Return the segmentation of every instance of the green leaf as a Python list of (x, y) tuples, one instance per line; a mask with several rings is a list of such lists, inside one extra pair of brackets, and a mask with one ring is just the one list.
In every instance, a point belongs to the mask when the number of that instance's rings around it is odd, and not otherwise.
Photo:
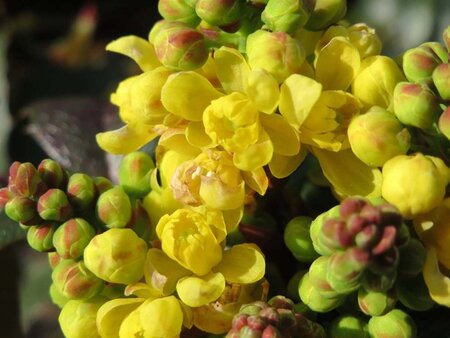
[(26, 231), (20, 227), (18, 223), (8, 218), (3, 209), (0, 213), (0, 249), (1, 249), (10, 244), (14, 242), (26, 238)]

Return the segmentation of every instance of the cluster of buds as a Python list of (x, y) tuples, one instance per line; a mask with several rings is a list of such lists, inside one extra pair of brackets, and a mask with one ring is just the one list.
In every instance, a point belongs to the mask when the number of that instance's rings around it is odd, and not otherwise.
[(52, 275), (53, 284), (51, 290), (52, 299), (61, 306), (69, 300), (87, 300), (99, 295), (105, 288), (106, 283), (125, 284), (137, 281), (143, 274), (143, 264), (146, 256), (147, 244), (151, 236), (150, 220), (140, 199), (150, 191), (150, 175), (154, 166), (151, 158), (143, 152), (134, 152), (125, 157), (120, 168), (120, 185), (114, 187), (110, 180), (104, 177), (93, 177), (80, 173), (69, 174), (60, 164), (53, 160), (44, 159), (36, 169), (31, 163), (13, 163), (10, 168), (8, 186), (0, 190), (1, 202), (7, 216), (16, 222), (27, 231), (27, 239), (30, 246), (39, 252), (48, 252), (50, 264), (53, 270)]
[[(303, 237), (296, 242), (303, 243), (302, 248), (308, 249), (293, 251), (296, 258), (302, 261), (313, 261), (308, 271), (299, 281), (299, 294), (302, 301), (313, 310), (319, 312), (327, 312), (342, 305), (350, 294), (357, 295), (359, 310), (366, 315), (376, 317), (385, 315), (394, 309), (398, 299), (409, 309), (420, 311), (426, 310), (433, 306), (421, 273), (425, 259), (425, 250), (420, 241), (412, 237), (399, 212), (396, 208), (382, 201), (372, 203), (365, 199), (355, 197), (345, 199), (341, 204), (320, 215), (310, 224), (309, 231), (297, 231), (298, 236)], [(311, 245), (319, 257), (313, 260)], [(293, 235), (292, 223), (286, 229)], [(293, 243), (296, 239), (291, 239), (289, 243)], [(302, 228), (309, 228), (304, 223)]]
[(291, 0), (281, 2), (277, 0), (254, 0), (250, 1), (240, 0), (196, 0), (159, 0), (158, 7), (160, 13), (164, 20), (157, 23), (150, 33), (150, 42), (154, 45), (156, 56), (163, 65), (170, 68), (180, 70), (190, 70), (202, 67), (207, 60), (211, 48), (226, 46), (237, 48), (243, 53), (246, 49), (247, 37), (254, 32), (262, 29), (275, 33), (279, 33), (283, 36), (293, 35), (298, 31), (304, 28), (313, 31), (319, 31), (339, 21), (346, 13), (346, 1), (340, 0)]
[(326, 337), (324, 329), (318, 324), (310, 320), (302, 314), (295, 311), (294, 304), (291, 300), (283, 296), (275, 296), (267, 302), (259, 301), (241, 306), (239, 313), (234, 316), (231, 329), (226, 336), (226, 338), (251, 338), (255, 337), (274, 338), (292, 338), (296, 337), (313, 338), (322, 338)]

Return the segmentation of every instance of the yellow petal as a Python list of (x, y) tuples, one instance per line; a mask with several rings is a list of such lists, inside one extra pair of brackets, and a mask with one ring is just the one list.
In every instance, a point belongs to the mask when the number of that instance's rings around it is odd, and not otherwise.
[(248, 186), (259, 194), (264, 195), (268, 187), (268, 178), (263, 168), (259, 167), (252, 171), (243, 171), (242, 174), (244, 180)]
[(361, 63), (358, 49), (354, 46), (346, 39), (342, 37), (335, 37), (325, 46), (320, 51), (316, 60), (316, 80), (323, 84), (324, 89), (345, 90), (350, 86), (359, 69)]
[(232, 322), (233, 317), (239, 310), (241, 304), (237, 303), (222, 305), (218, 302), (215, 303), (196, 308), (193, 308), (194, 321), (194, 325), (202, 331), (219, 335), (223, 334), (230, 330)]
[(178, 295), (183, 303), (191, 307), (197, 307), (205, 305), (218, 299), (221, 295), (225, 288), (225, 279), (223, 275), (219, 273), (211, 273), (202, 277), (192, 276), (184, 277), (178, 281), (176, 288)]
[(222, 94), (214, 88), (208, 80), (196, 72), (180, 72), (171, 75), (163, 87), (161, 93), (161, 100), (165, 108), (170, 112), (187, 120), (194, 121), (201, 121), (202, 119), (203, 112), (212, 100), (219, 98)]
[(111, 42), (106, 46), (106, 50), (122, 54), (129, 57), (135, 61), (144, 72), (156, 68), (162, 65), (157, 58), (153, 45), (148, 41), (136, 36), (131, 35), (129, 36), (125, 36)]
[(273, 150), (275, 154), (278, 154), (288, 156), (293, 156), (297, 154), (300, 150), (300, 142), (298, 134), (294, 128), (288, 123), (284, 117), (278, 114), (274, 114), (270, 115), (260, 114), (260, 120), (265, 130), (268, 134), (270, 138), (274, 148)]
[(322, 169), (325, 176), (341, 196), (352, 196), (357, 195), (367, 197), (377, 197), (381, 196), (381, 183), (382, 177), (379, 169), (369, 167), (357, 158), (350, 149), (337, 152), (328, 151), (317, 148), (313, 148), (313, 152), (319, 161)]
[(126, 154), (131, 152), (137, 150), (155, 138), (158, 135), (153, 131), (151, 126), (135, 123), (130, 123), (120, 128), (115, 130), (99, 133), (96, 136), (96, 140), (101, 149), (113, 154)]
[(437, 303), (445, 306), (450, 307), (450, 278), (442, 273), (440, 270), (438, 261), (436, 251), (434, 247), (428, 247), (427, 252), (426, 259), (424, 264), (423, 273), (424, 279), (431, 297)]
[(252, 171), (269, 163), (273, 155), (273, 147), (272, 143), (267, 134), (263, 131), (260, 135), (258, 142), (249, 146), (244, 150), (238, 153), (234, 153), (233, 162), (237, 168), (246, 171)]
[(171, 259), (160, 249), (153, 248), (148, 250), (147, 256), (144, 268), (144, 274), (146, 283), (154, 290), (159, 292), (160, 295), (164, 295), (166, 296), (172, 294), (175, 290), (178, 280), (183, 277), (191, 274), (191, 272), (180, 265), (175, 261)]
[(294, 156), (286, 156), (278, 154), (274, 154), (273, 158), (269, 164), (270, 171), (274, 177), (279, 178), (283, 178), (288, 176), (298, 168), (305, 158), (307, 154), (307, 149), (304, 147), (302, 147), (299, 152), (299, 153)]
[(243, 93), (245, 92), (246, 85), (250, 70), (249, 66), (240, 52), (235, 49), (225, 47), (221, 47), (220, 49), (214, 52), (214, 60), (213, 58), (216, 73), (225, 91), (229, 93), (236, 91)]
[(118, 298), (109, 301), (102, 305), (99, 309), (97, 313), (96, 325), (97, 325), (98, 332), (102, 338), (119, 338), (119, 330), (122, 323), (125, 318), (141, 304), (144, 302), (144, 299), (138, 298)]
[(126, 296), (131, 296), (131, 295), (135, 296), (139, 298), (143, 298), (147, 299), (150, 298), (154, 298), (162, 295), (156, 291), (152, 289), (145, 283), (140, 282), (136, 282), (136, 283), (129, 284), (125, 289), (124, 294)]
[(242, 205), (240, 208), (238, 208), (231, 210), (226, 210), (222, 211), (223, 218), (226, 226), (227, 232), (228, 233), (229, 233), (235, 230), (238, 226), (243, 216), (243, 211), (244, 209)]
[(246, 90), (247, 95), (253, 103), (258, 109), (258, 110), (267, 114), (272, 114), (278, 106), (280, 92), (279, 88), (278, 83), (275, 78), (268, 73), (262, 69), (251, 70), (253, 71), (249, 74)]
[(181, 332), (183, 320), (183, 312), (178, 299), (173, 296), (167, 296), (169, 297), (160, 298), (144, 302), (139, 309), (140, 320), (145, 332), (145, 336), (154, 337), (171, 337), (178, 336)]
[(319, 98), (322, 90), (322, 85), (316, 81), (305, 76), (297, 74), (293, 74), (285, 80), (285, 82), (281, 85), (280, 102), (279, 107), (281, 115), (283, 115), (289, 123), (298, 128), (300, 127), (309, 114), (313, 106)]
[(203, 122), (197, 122), (192, 121), (188, 125), (186, 129), (186, 138), (191, 145), (198, 148), (212, 148), (216, 146), (216, 145), (206, 132), (204, 127)]
[(198, 155), (201, 151), (197, 147), (193, 146), (187, 141), (184, 129), (177, 129), (169, 129), (161, 135), (158, 145), (176, 152), (184, 155), (183, 158), (193, 158)]
[(123, 321), (120, 326), (119, 333), (119, 337), (122, 338), (139, 337), (143, 337), (144, 331), (141, 323), (140, 314), (140, 308), (142, 305), (130, 313)]
[(227, 282), (232, 283), (249, 284), (259, 280), (265, 275), (265, 260), (263, 254), (251, 244), (239, 244), (224, 252), (222, 260), (213, 270), (223, 274)]
[(209, 207), (214, 209), (225, 210), (235, 209), (240, 207), (244, 204), (245, 190), (245, 182), (242, 181), (239, 185), (233, 187), (225, 185), (218, 177), (208, 176), (206, 175), (201, 177), (201, 183), (199, 193), (201, 197)]

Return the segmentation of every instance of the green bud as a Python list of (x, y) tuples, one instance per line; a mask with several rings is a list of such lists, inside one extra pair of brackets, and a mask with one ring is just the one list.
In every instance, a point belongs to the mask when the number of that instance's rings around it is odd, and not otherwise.
[(92, 272), (87, 269), (83, 261), (76, 262), (76, 261), (69, 259), (64, 259), (55, 267), (52, 273), (52, 278), (53, 282), (61, 294), (69, 299), (81, 299), (85, 300), (91, 298), (100, 293), (103, 287), (104, 283), (101, 279), (97, 278)]
[(284, 241), (286, 245), (296, 259), (302, 262), (311, 262), (319, 256), (315, 250), (311, 239), (309, 230), (313, 218), (300, 216), (291, 220), (287, 225), (284, 232)]
[(53, 282), (50, 286), (49, 290), (49, 294), (52, 302), (60, 308), (64, 308), (62, 307), (70, 300), (62, 294), (58, 289), (54, 283)]
[(84, 250), (84, 260), (88, 268), (97, 276), (102, 279), (112, 283), (129, 284), (136, 282), (142, 277), (147, 250), (147, 246), (144, 240), (140, 238), (130, 229), (109, 229), (103, 233), (95, 236)]
[(50, 221), (55, 221), (62, 222), (72, 217), (73, 213), (73, 209), (71, 205), (68, 200), (67, 196), (62, 190), (58, 189), (49, 189), (40, 197), (38, 201), (37, 208), (39, 214), (42, 219)]
[(30, 163), (21, 163), (16, 161), (10, 166), (9, 173), (8, 190), (14, 195), (18, 195), (23, 197), (27, 197), (33, 199), (37, 198), (47, 189), (45, 184), (42, 180), (38, 172), (34, 166)]
[(53, 252), (49, 252), (48, 254), (48, 258), (49, 264), (52, 270), (53, 269), (59, 264), (59, 262), (64, 259), (55, 251)]
[(70, 202), (76, 210), (80, 211), (84, 211), (92, 208), (96, 195), (96, 188), (93, 179), (89, 176), (85, 174), (79, 173), (75, 173), (70, 176), (69, 181), (67, 187), (67, 195)]
[(99, 194), (100, 194), (112, 188), (113, 188), (113, 183), (107, 178), (100, 176), (94, 178), (94, 184), (98, 195)]
[(336, 206), (325, 212), (316, 217), (311, 224), (310, 230), (310, 234), (313, 244), (315, 251), (319, 253), (320, 255), (329, 256), (334, 253), (334, 250), (329, 248), (321, 243), (319, 239), (321, 236), (323, 226), (327, 219), (331, 218), (340, 217), (340, 205), (336, 205)]
[(382, 316), (373, 317), (369, 320), (368, 327), (369, 333), (371, 338), (381, 338), (385, 337), (396, 338), (415, 338), (417, 335), (417, 330), (415, 325), (411, 317), (406, 313), (399, 309), (395, 309)]
[(426, 42), (420, 45), (423, 47), (423, 46), (431, 49), (439, 58), (442, 62), (446, 63), (449, 61), (448, 54), (448, 53), (444, 47), (440, 42), (436, 42), (432, 41), (430, 42)]
[(370, 257), (367, 252), (358, 248), (350, 248), (343, 252), (339, 252), (332, 255), (328, 263), (327, 280), (335, 291), (342, 294), (347, 294), (359, 288), (361, 281), (361, 277), (364, 270), (368, 265)]
[(448, 27), (443, 31), (443, 40), (447, 49), (448, 52), (450, 52), (450, 26), (446, 26)]
[(358, 292), (358, 303), (361, 311), (367, 315), (372, 316), (378, 316), (383, 315), (392, 310), (395, 305), (397, 300), (395, 290), (396, 289), (392, 289), (386, 292), (381, 292), (369, 291), (361, 287)]
[(406, 154), (409, 149), (411, 136), (409, 132), (393, 114), (381, 108), (374, 106), (365, 113), (353, 118), (348, 128), (348, 137), (352, 150), (358, 158), (369, 166), (380, 167), (388, 160), (397, 155)]
[(438, 122), (438, 127), (440, 132), (449, 140), (450, 140), (450, 106), (448, 106), (440, 116)]
[(167, 67), (178, 70), (194, 70), (202, 67), (208, 58), (209, 52), (206, 46), (204, 36), (196, 30), (180, 23), (175, 24), (162, 25), (154, 37), (154, 46), (157, 57), (162, 64)]
[(31, 248), (35, 250), (40, 252), (44, 252), (49, 251), (54, 249), (53, 244), (53, 235), (56, 229), (56, 226), (52, 224), (45, 224), (37, 226), (32, 226), (28, 229), (27, 236), (27, 241)]
[(82, 256), (85, 248), (88, 244), (95, 234), (95, 230), (88, 222), (81, 218), (74, 218), (67, 221), (56, 230), (53, 237), (53, 244), (58, 254), (65, 259), (76, 259)]
[(240, 0), (198, 0), (195, 7), (195, 11), (200, 18), (209, 24), (213, 26), (222, 26), (231, 24), (240, 19), (243, 15), (244, 10), (245, 12), (244, 2)]
[(17, 222), (22, 223), (26, 225), (30, 225), (39, 223), (40, 218), (39, 217), (36, 210), (36, 203), (32, 200), (26, 197), (16, 196), (9, 200), (5, 205), (5, 212), (8, 217), (13, 220)]
[(394, 270), (386, 274), (377, 274), (369, 270), (366, 270), (362, 277), (361, 283), (362, 287), (369, 291), (381, 292), (385, 292), (393, 287), (397, 278), (397, 272), (398, 271)]
[(312, 284), (317, 291), (325, 298), (335, 298), (340, 295), (334, 290), (326, 279), (327, 275), (328, 266), (331, 256), (321, 256), (315, 260), (311, 265), (309, 269), (309, 278)]
[(47, 186), (49, 188), (57, 188), (61, 189), (65, 188), (66, 184), (67, 184), (68, 176), (66, 172), (59, 163), (51, 159), (45, 159), (38, 165), (38, 171), (43, 181)]
[(309, 277), (309, 273), (306, 273), (300, 281), (299, 286), (299, 294), (302, 301), (304, 303), (310, 308), (314, 311), (322, 313), (331, 311), (341, 305), (345, 300), (345, 296), (341, 295), (335, 298), (327, 298), (322, 295), (314, 286), (311, 281)]
[[(405, 52), (403, 56), (403, 68), (406, 78), (410, 81), (416, 83), (431, 83), (432, 79), (432, 74), (435, 68), (444, 61), (440, 57), (435, 51), (436, 48), (432, 48), (433, 46), (423, 44), (419, 47), (413, 48)], [(441, 55), (441, 50), (437, 52)]]
[(310, 16), (310, 17), (305, 26), (309, 30), (317, 31), (322, 30), (336, 23), (344, 17), (346, 13), (347, 9), (347, 2), (344, 0), (316, 0), (316, 4), (313, 11)]
[(96, 323), (97, 311), (108, 299), (104, 297), (99, 296), (88, 300), (69, 300), (64, 306), (59, 316), (59, 323), (62, 331), (65, 337), (76, 338), (100, 338), (97, 329)]
[(144, 197), (151, 191), (150, 180), (153, 170), (155, 167), (152, 158), (144, 152), (132, 152), (124, 157), (119, 168), (119, 181), (121, 186), (127, 194), (139, 198)]
[(397, 295), (398, 298), (401, 303), (410, 309), (416, 311), (426, 311), (432, 308), (436, 303), (431, 299), (430, 294), (426, 285), (422, 273), (412, 278), (404, 279), (400, 279), (396, 285)]
[(272, 75), (279, 83), (283, 82), (288, 76), (294, 73), (298, 73), (305, 59), (305, 51), (298, 41), (287, 34), (283, 32), (270, 32), (263, 30), (258, 30), (248, 36), (247, 41), (246, 49), (249, 65), (253, 68), (262, 68)]
[(406, 245), (399, 249), (400, 255), (399, 264), (397, 270), (400, 275), (404, 277), (413, 277), (419, 275), (422, 271), (425, 261), (426, 251), (422, 243), (417, 239), (411, 238)]
[(299, 270), (289, 279), (286, 290), (286, 293), (289, 298), (295, 301), (299, 301), (298, 288), (298, 287), (300, 280), (307, 271), (308, 270)]
[(442, 63), (435, 68), (432, 74), (432, 76), (433, 82), (440, 96), (443, 100), (450, 100), (450, 64), (448, 63)]
[(96, 208), (97, 214), (98, 219), (102, 221), (108, 228), (123, 228), (128, 225), (132, 218), (132, 209), (130, 200), (128, 196), (120, 186), (118, 186), (108, 190), (100, 195), (98, 199)]
[(337, 318), (333, 321), (328, 331), (329, 337), (332, 338), (370, 338), (367, 330), (367, 324), (361, 319), (355, 316), (351, 315), (345, 315)]
[(302, 28), (308, 20), (310, 14), (314, 8), (315, 4), (315, 0), (269, 0), (264, 10), (261, 15), (262, 20), (271, 31), (278, 32), (284, 32), (289, 34), (293, 34), (298, 29)]
[(158, 10), (162, 17), (167, 20), (183, 22), (191, 27), (197, 26), (201, 19), (196, 15), (194, 7), (188, 1), (180, 0), (159, 0), (158, 5)]
[(441, 111), (439, 105), (437, 98), (427, 85), (423, 84), (417, 84), (404, 82), (400, 82), (395, 86), (393, 97), (395, 115), (403, 124), (413, 126), (422, 129), (429, 129)]

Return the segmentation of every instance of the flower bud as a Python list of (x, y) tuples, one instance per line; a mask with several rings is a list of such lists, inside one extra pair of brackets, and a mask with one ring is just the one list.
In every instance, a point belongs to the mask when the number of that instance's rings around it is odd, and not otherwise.
[(231, 24), (241, 18), (245, 9), (241, 0), (198, 0), (196, 3), (195, 10), (198, 16), (203, 20), (209, 24), (213, 26), (222, 26)]
[(4, 208), (6, 204), (13, 196), (7, 187), (3, 187), (5, 188), (0, 188), (0, 211)]
[(28, 229), (27, 236), (27, 241), (31, 248), (35, 250), (40, 252), (44, 252), (49, 251), (53, 249), (53, 236), (56, 229), (56, 226), (52, 224), (46, 224), (37, 226), (32, 226)]
[(35, 167), (30, 163), (26, 163), (14, 162), (11, 166), (9, 172), (9, 179), (8, 186), (9, 190), (13, 195), (17, 195), (34, 199), (38, 198), (46, 189), (46, 187)]
[(98, 333), (96, 323), (97, 311), (108, 299), (104, 297), (98, 296), (88, 300), (69, 300), (64, 306), (59, 316), (59, 323), (62, 331), (65, 337), (76, 338), (96, 338), (100, 337)]
[(61, 308), (70, 300), (62, 294), (58, 289), (54, 283), (53, 282), (50, 286), (49, 290), (49, 294), (52, 302), (60, 308)]
[(261, 19), (271, 31), (278, 32), (283, 32), (291, 34), (305, 25), (309, 18), (310, 14), (314, 8), (315, 1), (309, 0), (288, 0), (284, 1), (274, 0), (269, 0), (264, 10), (261, 15)]
[(48, 261), (51, 268), (52, 269), (53, 269), (64, 259), (55, 251), (48, 253)]
[(38, 171), (43, 181), (48, 188), (56, 188), (61, 189), (65, 188), (66, 184), (67, 184), (68, 176), (66, 172), (59, 163), (51, 159), (45, 159), (38, 165)]
[(443, 40), (447, 49), (448, 52), (450, 52), (450, 26), (446, 26), (448, 27), (443, 31)]
[(100, 176), (94, 178), (94, 183), (97, 193), (97, 194), (101, 194), (106, 191), (112, 188), (113, 188), (113, 184), (108, 178)]
[(368, 327), (370, 337), (377, 338), (387, 337), (398, 338), (415, 338), (417, 329), (411, 317), (406, 313), (399, 309), (395, 309), (382, 316), (373, 317), (369, 320)]
[[(418, 83), (431, 83), (432, 74), (435, 68), (443, 61), (435, 51), (436, 48), (431, 48), (434, 47), (424, 44), (418, 47), (413, 48), (405, 52), (403, 56), (403, 69), (407, 79), (411, 82)], [(438, 53), (441, 54), (442, 52), (438, 50)]]
[(438, 206), (443, 199), (445, 194), (445, 190), (450, 178), (450, 170), (439, 157), (425, 156), (420, 153), (408, 156), (404, 155), (396, 156), (385, 163), (382, 170), (383, 177), (381, 191), (384, 199), (398, 208), (404, 217), (411, 218), (418, 214), (425, 213)]
[(327, 280), (327, 276), (328, 266), (331, 256), (321, 256), (313, 262), (309, 268), (309, 279), (312, 284), (317, 291), (325, 298), (335, 298), (340, 295), (332, 288), (330, 284)]
[(286, 245), (296, 259), (302, 262), (311, 262), (320, 255), (314, 250), (314, 249), (309, 230), (312, 220), (311, 218), (299, 216), (291, 220), (287, 225), (284, 232), (284, 241)]
[(76, 210), (81, 211), (85, 211), (89, 209), (93, 206), (94, 200), (96, 196), (96, 190), (95, 185), (93, 179), (89, 176), (85, 174), (80, 173), (76, 173), (71, 175), (67, 186), (67, 194), (70, 202)]
[(361, 311), (370, 316), (379, 316), (385, 314), (393, 309), (397, 300), (396, 296), (395, 289), (392, 289), (386, 292), (381, 292), (369, 291), (362, 287), (358, 291), (358, 303)]
[(369, 166), (378, 167), (382, 166), (387, 160), (397, 155), (406, 154), (410, 146), (410, 133), (398, 120), (393, 114), (379, 107), (374, 107), (365, 113), (353, 118), (348, 128), (348, 138), (353, 152), (358, 158)]
[(330, 338), (370, 338), (367, 330), (367, 324), (361, 319), (355, 316), (351, 315), (344, 315), (337, 318), (332, 322), (331, 326), (328, 331)]
[(350, 41), (353, 45), (357, 47), (360, 53), (361, 59), (371, 56), (378, 55), (381, 53), (382, 45), (381, 39), (379, 37), (376, 33), (374, 29), (368, 26), (364, 23), (358, 23), (348, 27), (348, 36)]
[(345, 0), (317, 0), (313, 11), (309, 19), (306, 24), (306, 29), (315, 31), (324, 29), (336, 23), (345, 16), (347, 9), (347, 5)]
[(146, 196), (151, 191), (150, 183), (150, 179), (152, 172), (155, 167), (152, 158), (144, 152), (132, 152), (124, 157), (119, 168), (119, 181), (122, 188), (127, 194), (138, 198)]
[(192, 70), (200, 68), (207, 60), (209, 53), (205, 43), (205, 38), (201, 33), (187, 26), (180, 23), (175, 25), (163, 25), (154, 38), (154, 46), (157, 57), (162, 64), (167, 67), (179, 70)]
[(58, 189), (49, 189), (40, 197), (38, 201), (37, 208), (39, 214), (42, 219), (50, 221), (55, 221), (62, 222), (72, 217), (73, 213), (73, 209), (71, 205), (68, 200), (67, 196), (62, 190)]
[(435, 304), (433, 300), (430, 296), (428, 289), (421, 273), (413, 278), (401, 279), (397, 282), (396, 287), (397, 295), (400, 302), (407, 307), (412, 310), (417, 311), (426, 311), (432, 308)]
[(61, 225), (55, 232), (53, 238), (53, 244), (58, 254), (65, 259), (77, 259), (82, 256), (85, 248), (88, 244), (95, 234), (95, 230), (88, 222), (81, 218), (73, 218)]
[(444, 100), (450, 100), (450, 63), (442, 63), (435, 68), (432, 74), (432, 79), (435, 86), (440, 96)]
[(449, 140), (450, 140), (450, 106), (448, 106), (440, 116), (438, 122), (438, 127), (440, 132)]
[(109, 228), (122, 228), (126, 227), (132, 218), (132, 209), (130, 200), (128, 196), (121, 187), (118, 186), (108, 190), (100, 195), (98, 199), (96, 208), (97, 212), (97, 217)]
[(95, 276), (92, 272), (87, 269), (83, 261), (76, 262), (76, 261), (69, 259), (64, 259), (55, 267), (52, 273), (52, 280), (59, 292), (64, 296), (70, 299), (81, 299), (85, 300), (91, 298), (100, 293), (104, 285), (103, 281)]
[(395, 270), (389, 272), (385, 274), (378, 274), (373, 272), (369, 270), (366, 270), (363, 275), (361, 280), (361, 284), (364, 289), (369, 291), (380, 292), (385, 292), (393, 287), (397, 279), (397, 271)]
[(403, 82), (401, 82), (396, 85), (393, 98), (395, 115), (403, 124), (413, 126), (422, 129), (429, 129), (441, 111), (439, 105), (437, 98), (426, 84), (418, 84)]
[(13, 220), (20, 223), (25, 224), (31, 225), (39, 223), (40, 219), (37, 213), (36, 208), (36, 203), (29, 198), (18, 196), (11, 198), (6, 204), (5, 207), (5, 212), (8, 217)]
[(189, 1), (179, 0), (159, 0), (158, 5), (158, 11), (163, 18), (167, 20), (174, 21), (179, 21), (184, 23), (191, 27), (197, 26), (200, 21), (200, 19), (195, 12), (195, 8), (191, 4)]
[(397, 268), (398, 273), (403, 277), (408, 277), (410, 278), (418, 275), (421, 273), (425, 261), (426, 251), (422, 243), (418, 240), (414, 238), (411, 238), (406, 245), (400, 248), (400, 257), (399, 264)]
[(325, 298), (314, 286), (310, 280), (309, 273), (306, 273), (300, 281), (299, 286), (299, 294), (302, 301), (304, 303), (311, 309), (316, 312), (321, 312), (321, 313), (330, 311), (336, 308), (342, 304), (345, 300), (345, 296), (343, 295), (333, 298)]
[(113, 283), (128, 284), (136, 282), (142, 277), (147, 250), (147, 246), (144, 240), (140, 238), (130, 229), (109, 229), (103, 233), (95, 236), (84, 250), (84, 260), (88, 269), (92, 271), (95, 275), (104, 280)]
[(300, 72), (301, 65), (305, 59), (305, 51), (298, 41), (287, 34), (283, 32), (270, 32), (262, 30), (258, 30), (248, 36), (246, 49), (249, 65), (253, 68), (262, 68), (271, 74), (280, 83), (284, 81), (291, 74)]

